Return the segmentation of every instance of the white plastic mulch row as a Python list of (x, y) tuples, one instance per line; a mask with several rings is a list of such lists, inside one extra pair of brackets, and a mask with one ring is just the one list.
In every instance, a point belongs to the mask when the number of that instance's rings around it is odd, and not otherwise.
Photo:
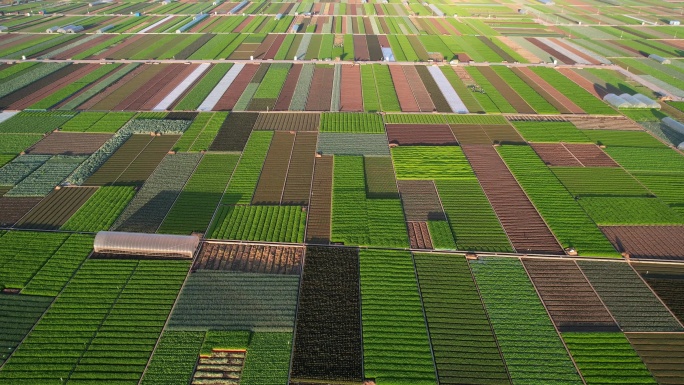
[(458, 113), (462, 113), (464, 114), (469, 112), (465, 105), (461, 99), (453, 88), (444, 74), (439, 68), (435, 66), (429, 66), (428, 70), (437, 84), (439, 88), (453, 112)]
[(2, 111), (4, 112), (0, 112), (0, 123), (1, 123), (11, 118), (20, 112), (21, 111)]
[(381, 47), (381, 49), (383, 56), (383, 60), (391, 62), (396, 62), (392, 49), (389, 47)]
[(234, 64), (230, 69), (218, 83), (205, 99), (202, 103), (198, 108), (198, 111), (211, 111), (218, 102), (222, 96), (230, 86), (233, 82), (239, 73), (244, 67), (244, 64)]
[[(587, 60), (577, 55), (555, 43), (551, 41), (547, 38), (538, 38), (538, 40), (542, 42), (546, 45), (552, 48), (571, 59), (577, 63), (582, 64), (591, 64)], [(568, 64), (573, 64), (571, 63), (565, 63)]]
[(174, 102), (197, 80), (201, 75), (207, 71), (210, 66), (210, 63), (202, 63), (185, 79), (176, 87), (157, 105), (153, 109), (153, 111), (163, 111), (169, 108), (173, 102)]
[(153, 29), (171, 19), (175, 16), (172, 15), (171, 16), (167, 16), (167, 17), (147, 27), (138, 32), (139, 33), (145, 33)]

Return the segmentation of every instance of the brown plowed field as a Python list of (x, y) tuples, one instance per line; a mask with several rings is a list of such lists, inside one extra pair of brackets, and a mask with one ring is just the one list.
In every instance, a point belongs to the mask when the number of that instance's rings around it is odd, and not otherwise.
[(445, 125), (419, 124), (387, 124), (386, 128), (388, 139), (390, 144), (405, 145), (456, 145), (458, 144), (449, 126)]
[(365, 35), (353, 35), (354, 51), (354, 59), (358, 61), (366, 61), (370, 60), (370, 54), (368, 48), (367, 41)]
[(489, 145), (493, 143), (480, 124), (455, 124), (450, 126), (452, 133), (461, 145)]
[(421, 112), (431, 112), (436, 110), (435, 106), (423, 82), (414, 66), (400, 66), (402, 69), (410, 86), (416, 101)]
[(526, 38), (529, 42), (546, 52), (554, 58), (564, 64), (570, 64), (568, 65), (576, 64), (574, 60), (571, 59), (565, 55), (552, 48), (535, 38), (530, 37)]
[(260, 43), (242, 43), (238, 48), (229, 55), (228, 60), (249, 60), (251, 55), (252, 57), (255, 51), (260, 47)]
[(231, 85), (221, 97), (214, 108), (215, 111), (222, 111), (231, 110), (235, 105), (249, 83), (258, 70), (260, 64), (246, 64)]
[(276, 246), (237, 244), (204, 243), (197, 259), (192, 267), (192, 271), (201, 270), (218, 270), (268, 274), (299, 274), (301, 270), (301, 264), (305, 247)]
[(592, 144), (574, 144), (564, 143), (563, 146), (585, 167), (618, 167), (620, 166), (600, 148), (596, 145)]
[(139, 135), (133, 135), (111, 155), (103, 165), (84, 182), (84, 185), (95, 186), (113, 183), (125, 170), (130, 164), (154, 138), (149, 135), (137, 134)]
[(161, 81), (154, 87), (157, 91), (152, 94), (152, 90), (146, 91), (144, 97), (139, 101), (142, 101), (147, 98), (140, 108), (137, 109), (142, 110), (151, 110), (154, 108), (198, 67), (198, 64), (194, 64), (190, 65), (181, 65), (175, 68), (170, 68), (169, 71), (175, 72), (175, 77), (174, 75), (167, 77)]
[(286, 205), (308, 206), (309, 201), (316, 149), (317, 141), (317, 132), (298, 132), (296, 135), (284, 188), (281, 204)]
[(407, 222), (409, 235), (410, 243), (412, 249), (433, 249), (432, 241), (431, 240), (428, 227), (427, 222)]
[(414, 68), (416, 69), (435, 107), (435, 109), (439, 112), (451, 113), (452, 111), (446, 99), (439, 88), (439, 87), (427, 68), (426, 66), (415, 66)]
[(490, 146), (472, 145), (462, 145), (463, 150), (493, 208), (497, 215), (513, 246), (518, 253), (564, 254), (563, 250), (539, 214), (494, 148)]
[(446, 220), (446, 218), (441, 205), (440, 200), (433, 181), (427, 180), (399, 180), (398, 184), (405, 215), (407, 221), (413, 221), (424, 222), (430, 220)]
[(252, 199), (252, 204), (271, 205), (278, 205), (281, 200), (287, 174), (289, 163), (295, 139), (295, 134), (283, 131), (276, 131), (274, 134)]
[(582, 167), (582, 164), (560, 143), (532, 143), (531, 146), (537, 154), (547, 165), (552, 166)]
[[(164, 72), (168, 65), (166, 64), (158, 65), (145, 65), (141, 66), (144, 70), (138, 73), (131, 79), (125, 82), (121, 82), (128, 77), (126, 76), (109, 88), (104, 92), (102, 97), (98, 94), (80, 107), (81, 109), (102, 110), (113, 110), (116, 106), (127, 102), (131, 96), (137, 94), (135, 93), (152, 79)], [(92, 104), (92, 107), (83, 107)], [(94, 105), (92, 101), (97, 101)]]
[(74, 55), (78, 53), (83, 52), (93, 47), (106, 41), (111, 38), (111, 35), (103, 35), (95, 38), (87, 42), (88, 43), (81, 44), (75, 47), (55, 55), (50, 58), (56, 60), (63, 60), (70, 59)]
[(0, 227), (10, 227), (13, 225), (36, 206), (43, 198), (41, 197), (4, 197), (0, 196)]
[(572, 331), (619, 331), (618, 327), (594, 290), (574, 261), (554, 260), (555, 261), (522, 259), (522, 261), (529, 275), (553, 321), (561, 332)]
[(291, 68), (288, 74), (275, 105), (274, 110), (279, 111), (288, 111), (299, 77), (303, 64), (294, 64)]
[(416, 101), (412, 91), (401, 66), (393, 65), (388, 66), (394, 85), (396, 93), (397, 94), (401, 109), (404, 112), (420, 112), (420, 109)]
[(314, 176), (313, 180), (309, 210), (306, 226), (306, 241), (309, 243), (326, 244), (330, 243), (331, 221), (332, 191), (333, 163), (333, 156), (327, 155), (315, 158)]
[(602, 100), (602, 96), (599, 93), (595, 84), (583, 77), (581, 75), (569, 68), (558, 68), (558, 71), (596, 97)]
[(284, 35), (268, 34), (262, 43), (258, 46), (253, 55), (255, 59), (266, 59), (264, 57), (278, 37), (282, 35), (284, 39)]
[(254, 130), (285, 131), (318, 131), (320, 120), (320, 114), (316, 113), (260, 113), (258, 118), (254, 126)]
[[(383, 56), (380, 43), (377, 35), (366, 35), (366, 39), (369, 52), (369, 56), (371, 61), (382, 61)], [(364, 20), (370, 22), (370, 18), (364, 18)], [(372, 31), (372, 27), (366, 30), (367, 32)]]
[(224, 121), (219, 131), (209, 149), (212, 151), (243, 151), (251, 133), (259, 114), (250, 112), (241, 112), (237, 113), (231, 113)]
[(516, 110), (517, 112), (525, 114), (535, 114), (536, 112), (516, 91), (512, 88), (490, 67), (478, 67), (479, 71), (483, 74)]
[(625, 335), (643, 362), (659, 384), (680, 384), (684, 383), (684, 333), (625, 333)]
[(364, 111), (363, 104), (362, 90), (361, 81), (360, 66), (350, 65), (342, 65), (341, 70), (341, 76), (343, 80), (340, 87), (341, 93), (341, 99), (340, 101), (341, 111), (356, 112), (360, 112)]
[[(88, 109), (103, 99), (118, 88), (124, 85), (148, 67), (145, 66), (139, 66), (127, 74), (123, 77), (89, 99), (85, 102), (78, 106), (78, 110), (83, 110)], [(65, 104), (106, 78), (105, 76), (96, 82), (90, 85), (56, 105), (55, 108), (61, 108)]]
[(263, 56), (263, 60), (270, 60), (274, 59), (274, 58), (281, 46), (286, 36), (285, 34), (279, 34), (273, 42), (272, 44), (264, 54)]
[(162, 135), (164, 136), (155, 137), (144, 149), (130, 164), (114, 183), (117, 185), (134, 185), (141, 186), (154, 171), (180, 137), (180, 135)]
[(159, 102), (163, 98), (162, 94), (158, 96), (160, 90), (169, 83), (172, 82), (181, 71), (181, 64), (171, 64), (171, 65), (158, 73), (148, 81), (146, 83), (138, 85), (139, 86), (132, 91), (134, 91), (113, 108), (116, 110), (141, 110), (144, 104), (151, 98), (159, 98)]
[(628, 130), (639, 131), (644, 129), (632, 120), (622, 116), (568, 116), (567, 120), (573, 123), (578, 129), (596, 129), (619, 130)]
[[(552, 87), (547, 83), (526, 68), (520, 67), (515, 67), (510, 69), (529, 86), (542, 96), (545, 100), (556, 108), (561, 114), (584, 113), (584, 111), (582, 110)], [(540, 82), (540, 83), (532, 79), (536, 76)]]
[(80, 65), (72, 64), (62, 68), (24, 87), (1, 98), (0, 99), (0, 109), (7, 109), (10, 105), (15, 105), (22, 100), (49, 86), (54, 83), (76, 71), (84, 65)]
[(65, 155), (90, 155), (99, 149), (113, 135), (109, 134), (85, 133), (53, 132), (25, 151), (26, 154)]
[(306, 108), (307, 111), (330, 111), (331, 105), (334, 76), (334, 68), (330, 67), (317, 67), (314, 72), (309, 92), (307, 99)]
[(55, 230), (60, 228), (98, 189), (94, 187), (64, 187), (52, 192), (14, 226), (17, 228), (21, 228), (51, 230)]
[(631, 258), (657, 259), (680, 260), (684, 259), (684, 226), (608, 226), (600, 228), (618, 251), (629, 253)]
[(84, 64), (75, 64), (70, 66), (73, 72), (66, 74), (62, 77), (54, 80), (49, 84), (39, 89), (36, 89), (37, 84), (28, 86), (35, 91), (11, 104), (7, 109), (18, 110), (22, 110), (28, 108), (40, 100), (57, 91), (63, 87), (72, 83), (98, 68), (100, 66), (96, 64), (82, 65)]

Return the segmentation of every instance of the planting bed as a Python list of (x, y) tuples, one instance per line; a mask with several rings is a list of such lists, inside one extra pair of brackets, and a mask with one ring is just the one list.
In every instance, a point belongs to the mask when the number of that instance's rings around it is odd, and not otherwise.
[(600, 228), (619, 252), (628, 253), (632, 258), (675, 260), (680, 260), (684, 258), (684, 226), (608, 226)]
[(679, 382), (684, 375), (684, 334), (680, 333), (675, 334), (671, 333), (626, 333), (625, 335), (634, 349), (655, 379), (660, 384), (675, 384)]
[(254, 130), (294, 131), (318, 131), (320, 118), (320, 114), (314, 113), (260, 113), (254, 125)]
[(60, 155), (90, 155), (99, 149), (113, 135), (107, 134), (95, 134), (59, 132), (54, 132), (26, 150), (25, 154)]
[(446, 219), (438, 194), (433, 181), (429, 180), (399, 180), (398, 184), (405, 215), (407, 221), (447, 220)]
[(619, 330), (614, 320), (575, 262), (571, 261), (558, 261), (523, 259), (523, 264), (557, 328), (562, 332), (584, 331), (589, 332), (606, 332)]
[(209, 148), (212, 151), (243, 151), (255, 123), (259, 115), (256, 113), (231, 113), (223, 123), (216, 137)]
[(360, 289), (359, 280), (359, 249), (344, 248), (308, 247), (302, 278), (297, 315), (291, 374), (291, 380), (304, 382), (353, 381), (360, 382), (363, 378), (363, 355), (362, 351)]
[(445, 125), (390, 124), (387, 124), (386, 127), (388, 139), (390, 144), (402, 145), (425, 145), (429, 146), (446, 145), (456, 145), (457, 143), (449, 126)]
[(313, 172), (317, 137), (317, 133), (303, 132), (297, 132), (294, 144), (290, 158), (287, 175), (280, 203), (284, 205), (299, 205), (304, 206), (308, 205), (309, 201)]
[(315, 163), (311, 188), (311, 195), (308, 214), (306, 232), (306, 240), (308, 243), (321, 244), (326, 244), (330, 242), (331, 228), (332, 198), (333, 170), (333, 156), (323, 156), (315, 158)]
[(432, 241), (430, 235), (428, 222), (413, 222), (407, 221), (408, 230), (410, 243), (411, 248), (416, 249), (433, 249)]
[(282, 197), (290, 159), (295, 139), (295, 134), (290, 132), (275, 131), (267, 155), (264, 161), (263, 166), (251, 203), (255, 205), (279, 204)]
[(204, 243), (198, 258), (192, 267), (193, 271), (200, 270), (223, 270), (250, 273), (298, 275), (301, 271), (301, 266), (304, 252), (304, 248), (300, 247), (274, 246), (266, 246), (243, 244)]
[(62, 225), (66, 223), (71, 216), (78, 211), (81, 206), (97, 191), (97, 188), (89, 187), (65, 187), (54, 191), (33, 208), (28, 214), (15, 224), (15, 227), (20, 228), (51, 230), (59, 229)]

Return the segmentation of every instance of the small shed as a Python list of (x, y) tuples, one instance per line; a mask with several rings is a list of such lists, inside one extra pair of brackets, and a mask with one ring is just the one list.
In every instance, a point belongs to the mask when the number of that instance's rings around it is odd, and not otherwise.
[(680, 21), (678, 20), (669, 20), (669, 25), (680, 25)]
[(158, 234), (138, 233), (105, 231), (97, 232), (94, 242), (94, 251), (99, 254), (128, 255), (146, 257), (187, 258), (192, 258), (199, 245), (200, 241), (199, 237), (195, 236), (189, 236)]
[(651, 59), (656, 61), (662, 64), (671, 64), (671, 60), (667, 59), (655, 54), (650, 54), (648, 57)]

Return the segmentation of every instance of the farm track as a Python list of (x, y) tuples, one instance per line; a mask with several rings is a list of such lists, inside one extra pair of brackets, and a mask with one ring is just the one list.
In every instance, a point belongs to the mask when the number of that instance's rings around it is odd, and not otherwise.
[(275, 131), (266, 157), (263, 166), (252, 200), (252, 205), (277, 205), (280, 203), (285, 183), (290, 159), (295, 141), (295, 134), (283, 131)]
[(280, 204), (285, 205), (289, 205), (308, 206), (310, 197), (312, 177), (313, 177), (317, 138), (318, 136), (317, 132), (297, 132), (289, 163), (288, 171)]
[(344, 81), (341, 82), (341, 102), (340, 100), (341, 111), (354, 112), (361, 112), (364, 110), (363, 105), (361, 78), (360, 67), (353, 65), (342, 65), (341, 70), (341, 76)]
[(98, 189), (94, 187), (64, 187), (51, 193), (44, 199), (25, 216), (21, 220), (16, 223), (14, 227), (28, 229), (55, 230), (59, 229)]
[(430, 146), (447, 145), (457, 145), (458, 143), (455, 138), (451, 129), (448, 125), (418, 124), (386, 124), (386, 128), (389, 144), (396, 144), (400, 146), (405, 145), (426, 145)]
[(329, 244), (331, 233), (332, 197), (333, 167), (333, 156), (327, 155), (319, 157), (315, 157), (315, 164), (308, 216), (306, 226), (306, 239), (307, 243), (322, 244)]
[(192, 267), (192, 272), (200, 269), (207, 270), (219, 270), (249, 273), (300, 275), (304, 251), (303, 247), (276, 246), (241, 244), (225, 244), (213, 243), (204, 243), (200, 252)]
[(86, 133), (53, 132), (32, 146), (25, 150), (26, 154), (64, 155), (90, 155), (96, 151), (108, 140), (112, 137), (112, 134)]
[(416, 249), (433, 249), (433, 245), (431, 239), (428, 227), (427, 222), (413, 222), (409, 221), (407, 224), (409, 237), (411, 248)]
[(564, 255), (564, 251), (536, 209), (493, 147), (476, 145), (462, 145), (463, 151), (471, 165), (514, 248), (519, 253), (539, 253)]
[(399, 180), (397, 182), (407, 222), (425, 222), (429, 220), (446, 220), (438, 194), (433, 181), (429, 180)]
[(548, 311), (551, 318), (560, 332), (583, 331), (620, 331), (612, 317), (582, 272), (574, 261), (557, 261), (521, 259), (544, 304)]

